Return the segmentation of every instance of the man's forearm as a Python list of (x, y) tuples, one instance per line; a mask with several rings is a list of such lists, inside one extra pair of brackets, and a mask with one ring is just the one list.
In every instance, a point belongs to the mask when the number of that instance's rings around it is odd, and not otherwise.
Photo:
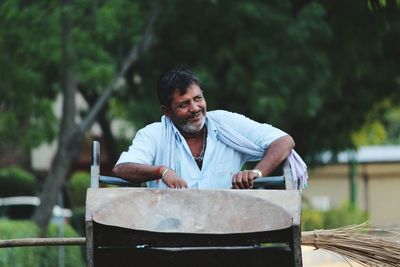
[(255, 168), (261, 170), (263, 176), (267, 176), (275, 169), (286, 159), (291, 151), (295, 147), (295, 143), (292, 137), (288, 135), (281, 137), (276, 140), (270, 144), (264, 156), (261, 161), (259, 161)]
[(189, 188), (185, 180), (184, 180), (175, 173), (175, 171), (164, 166), (156, 166), (134, 163), (122, 163), (117, 165), (113, 168), (113, 172), (118, 176), (131, 181), (140, 183), (149, 181), (154, 180), (161, 179), (166, 186), (170, 188)]
[(116, 165), (113, 169), (113, 173), (120, 177), (134, 182), (138, 182), (140, 183), (152, 180), (157, 180), (160, 176), (159, 171), (160, 173), (160, 168), (164, 168), (166, 167), (148, 165), (136, 163), (123, 163)]

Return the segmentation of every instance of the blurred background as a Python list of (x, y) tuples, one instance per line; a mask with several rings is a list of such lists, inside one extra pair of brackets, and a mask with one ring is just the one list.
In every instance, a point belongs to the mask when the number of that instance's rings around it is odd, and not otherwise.
[[(190, 0), (151, 1), (139, 0), (70, 0), (50, 1), (1, 0), (0, 8), (0, 239), (41, 236), (84, 236), (84, 210), (86, 189), (89, 185), (90, 147), (92, 139), (101, 142), (101, 173), (108, 174), (122, 151), (127, 148), (136, 130), (153, 121), (159, 121), (161, 114), (155, 92), (156, 81), (161, 73), (172, 67), (189, 67), (201, 78), (209, 110), (222, 109), (241, 113), (256, 120), (274, 125), (292, 135), (296, 142), (296, 149), (309, 166), (309, 186), (303, 192), (302, 230), (326, 229), (370, 220), (375, 227), (400, 227), (400, 221), (400, 90), (400, 0), (311, 1), (305, 0)], [(77, 247), (60, 248), (17, 248), (0, 250), (0, 266), (25, 266), (29, 258), (37, 266), (84, 266), (84, 250)], [(310, 262), (308, 266), (323, 266)]]

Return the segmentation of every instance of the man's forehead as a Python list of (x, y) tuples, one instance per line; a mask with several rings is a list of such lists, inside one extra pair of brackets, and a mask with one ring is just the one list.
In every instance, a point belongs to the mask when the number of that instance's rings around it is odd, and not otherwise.
[(187, 89), (186, 87), (186, 91), (182, 93), (181, 92), (179, 89), (175, 89), (172, 95), (173, 98), (178, 97), (190, 97), (202, 94), (202, 91), (200, 87), (196, 84), (192, 83)]

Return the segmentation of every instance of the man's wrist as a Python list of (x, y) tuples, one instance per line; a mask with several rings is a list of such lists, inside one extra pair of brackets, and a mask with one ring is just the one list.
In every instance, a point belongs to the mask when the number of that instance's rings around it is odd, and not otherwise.
[(156, 175), (156, 179), (159, 179), (160, 178), (162, 173), (162, 168), (163, 170), (164, 166), (159, 166), (158, 168), (157, 166)]
[(256, 178), (263, 177), (263, 175), (261, 171), (262, 170), (256, 169), (252, 169), (251, 171), (255, 173), (256, 174)]
[(159, 181), (159, 180), (163, 180), (163, 179), (167, 173), (170, 169), (169, 168), (164, 166), (160, 166), (157, 170), (158, 175), (157, 176), (156, 183), (160, 182)]
[(170, 169), (166, 167), (165, 168), (162, 172), (160, 178), (162, 181), (169, 170), (170, 172)]

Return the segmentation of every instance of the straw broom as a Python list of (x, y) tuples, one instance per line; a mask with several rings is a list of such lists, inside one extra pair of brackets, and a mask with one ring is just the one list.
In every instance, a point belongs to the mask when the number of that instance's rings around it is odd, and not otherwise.
[[(353, 225), (335, 229), (327, 230), (302, 231), (302, 240), (301, 244), (305, 246), (311, 246), (317, 249), (322, 249), (339, 254), (347, 260), (351, 260), (365, 266), (400, 266), (400, 251), (399, 234), (388, 230), (369, 228), (369, 223), (367, 222), (357, 225)], [(369, 234), (372, 232), (377, 232), (390, 235), (390, 237), (386, 236), (380, 236)]]

